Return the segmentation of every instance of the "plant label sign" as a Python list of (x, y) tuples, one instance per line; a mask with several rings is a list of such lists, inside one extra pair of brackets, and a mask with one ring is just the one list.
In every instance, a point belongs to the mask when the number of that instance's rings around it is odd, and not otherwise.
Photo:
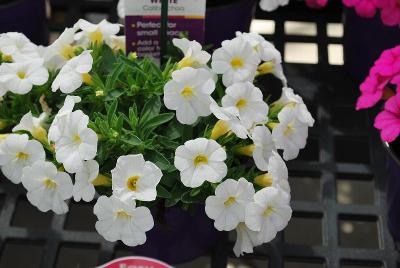
[[(160, 38), (161, 16), (161, 0), (125, 0), (125, 28), (126, 34), (127, 52), (136, 52), (138, 56), (142, 58), (146, 56), (160, 59), (160, 47), (159, 42)], [(203, 43), (204, 39), (205, 25), (206, 0), (169, 0), (168, 21), (168, 30), (167, 34), (170, 39), (179, 37), (182, 32), (186, 33), (189, 39)]]
[(154, 259), (143, 257), (125, 257), (117, 259), (116, 259), (110, 262), (99, 267), (97, 268), (172, 268), (172, 267), (165, 263)]

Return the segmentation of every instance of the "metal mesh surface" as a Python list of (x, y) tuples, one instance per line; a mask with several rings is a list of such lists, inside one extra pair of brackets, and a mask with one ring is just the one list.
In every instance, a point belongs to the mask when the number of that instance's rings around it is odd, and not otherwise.
[[(285, 69), (290, 85), (301, 94), (317, 121), (316, 125), (311, 131), (308, 145), (297, 160), (288, 163), (292, 193), (293, 218), (288, 227), (270, 244), (257, 248), (255, 253), (236, 260), (232, 255), (233, 238), (227, 236), (198, 266), (194, 264), (181, 267), (226, 267), (228, 260), (234, 268), (239, 263), (245, 267), (299, 268), (340, 267), (396, 267), (399, 255), (387, 229), (385, 183), (385, 156), (367, 113), (354, 111), (354, 105), (358, 92), (357, 85), (344, 70), (340, 58), (342, 40), (341, 29), (341, 11), (334, 5), (324, 11), (312, 12), (304, 9), (299, 2), (291, 6), (270, 14), (257, 11), (258, 26), (283, 54)], [(2, 179), (0, 186), (0, 267), (92, 267), (120, 256), (132, 255), (134, 250), (117, 243), (107, 243), (94, 230), (95, 217), (92, 212), (93, 204), (71, 203), (69, 214), (60, 216), (40, 212), (28, 203), (22, 185), (16, 186)], [(53, 30), (58, 31), (83, 16), (107, 16), (116, 22), (115, 6), (117, 1), (54, 1), (55, 17), (51, 25)]]

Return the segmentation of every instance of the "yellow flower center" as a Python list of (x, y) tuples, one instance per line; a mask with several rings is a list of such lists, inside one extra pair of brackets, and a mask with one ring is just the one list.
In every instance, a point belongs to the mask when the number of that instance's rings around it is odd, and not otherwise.
[(196, 61), (191, 57), (184, 57), (178, 64), (178, 69), (181, 69), (185, 67), (193, 67), (195, 65)]
[(236, 69), (241, 68), (244, 66), (244, 60), (240, 57), (234, 57), (233, 59), (232, 57), (231, 64), (232, 68)]
[(272, 176), (268, 173), (258, 176), (254, 179), (254, 183), (262, 187), (268, 187), (272, 186), (273, 181)]
[(74, 47), (70, 45), (65, 45), (67, 46), (62, 47), (60, 53), (64, 59), (68, 60), (74, 57), (75, 56)]
[(21, 79), (25, 79), (26, 77), (26, 73), (22, 71), (21, 71), (17, 73), (17, 76)]
[(11, 55), (4, 55), (3, 53), (2, 57), (2, 61), (7, 62), (12, 62), (13, 60), (13, 59)]
[(273, 212), (274, 214), (274, 208), (271, 206), (269, 206), (264, 210), (263, 215), (265, 217), (269, 217)]
[(137, 191), (137, 184), (140, 178), (140, 176), (133, 176), (129, 178), (128, 177), (127, 184), (127, 188), (131, 191)]
[(117, 218), (122, 219), (130, 219), (131, 217), (128, 213), (123, 210), (118, 210), (116, 213)]
[(57, 183), (54, 180), (47, 178), (43, 181), (44, 186), (48, 189), (54, 189), (57, 187)]
[(17, 158), (21, 160), (25, 160), (28, 159), (29, 155), (23, 152), (18, 152), (16, 155)]
[(238, 109), (241, 109), (247, 106), (248, 102), (246, 99), (241, 99), (237, 101), (236, 106)]
[(195, 157), (194, 162), (193, 160), (195, 167), (196, 167), (203, 164), (207, 164), (208, 163), (208, 159), (207, 156), (200, 154), (199, 155)]
[(289, 123), (286, 127), (283, 134), (285, 135), (283, 136), (287, 136), (286, 137), (291, 135), (294, 131), (294, 128), (293, 123)]
[(75, 143), (80, 144), (82, 143), (81, 137), (77, 134), (75, 135), (74, 135), (72, 139)]
[(99, 43), (103, 42), (103, 35), (101, 31), (98, 30), (89, 34), (89, 38), (92, 43)]
[(93, 85), (94, 83), (92, 77), (89, 73), (84, 73), (83, 75), (82, 73), (82, 78), (84, 83), (88, 85)]
[(236, 202), (236, 198), (232, 196), (228, 198), (224, 203), (225, 207), (229, 207), (230, 206)]
[(188, 86), (185, 86), (181, 93), (182, 96), (187, 99), (191, 97), (193, 94), (193, 88)]

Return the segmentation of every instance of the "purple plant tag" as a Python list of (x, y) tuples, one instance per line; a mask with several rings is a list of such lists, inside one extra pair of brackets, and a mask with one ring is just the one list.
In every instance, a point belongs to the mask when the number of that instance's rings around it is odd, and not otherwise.
[[(160, 36), (161, 0), (125, 0), (125, 12), (126, 14), (125, 21), (127, 52), (137, 52), (138, 57), (152, 57), (156, 59), (160, 59), (160, 48), (159, 44)], [(168, 37), (171, 39), (179, 36), (182, 32), (186, 33), (189, 39), (204, 43), (205, 22), (206, 0), (169, 0), (169, 4)]]

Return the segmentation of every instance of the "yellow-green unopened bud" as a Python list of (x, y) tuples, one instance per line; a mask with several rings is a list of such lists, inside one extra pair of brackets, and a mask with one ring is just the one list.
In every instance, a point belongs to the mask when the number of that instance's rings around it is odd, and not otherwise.
[(254, 144), (250, 144), (252, 145), (245, 146), (237, 149), (236, 153), (238, 153), (238, 154), (247, 156), (251, 157), (253, 156), (254, 148), (255, 150), (255, 146)]
[(33, 138), (34, 138), (42, 143), (47, 144), (48, 144), (48, 141), (47, 132), (44, 128), (40, 127), (38, 127), (34, 129), (31, 134), (32, 134)]
[(111, 178), (110, 178), (106, 176), (105, 175), (99, 174), (97, 178), (91, 183), (95, 186), (111, 186)]
[(185, 67), (193, 67), (194, 63), (195, 63), (194, 59), (191, 57), (186, 57), (182, 59), (178, 64), (178, 69), (181, 69)]
[(215, 140), (224, 135), (230, 131), (230, 129), (228, 125), (225, 121), (219, 120), (214, 127), (211, 134), (211, 139)]
[(7, 120), (4, 120), (0, 119), (0, 130), (1, 130), (5, 129), (8, 125)]
[(83, 82), (87, 85), (92, 85), (90, 86), (94, 85), (94, 83), (92, 77), (89, 73), (84, 73), (83, 75), (82, 73)]
[(268, 122), (267, 125), (268, 128), (271, 129), (271, 130), (275, 128), (279, 123), (273, 122)]
[(274, 71), (274, 62), (272, 61), (267, 61), (269, 62), (265, 62), (259, 66), (257, 70), (259, 75), (267, 74), (275, 72)]
[(258, 176), (254, 179), (254, 183), (259, 186), (264, 187), (268, 187), (272, 186), (273, 181), (272, 176), (268, 173)]
[(96, 97), (103, 97), (104, 95), (104, 91), (102, 90), (97, 90), (96, 93)]
[(130, 52), (128, 55), (128, 59), (132, 60), (136, 60), (138, 57), (137, 53), (135, 52)]

